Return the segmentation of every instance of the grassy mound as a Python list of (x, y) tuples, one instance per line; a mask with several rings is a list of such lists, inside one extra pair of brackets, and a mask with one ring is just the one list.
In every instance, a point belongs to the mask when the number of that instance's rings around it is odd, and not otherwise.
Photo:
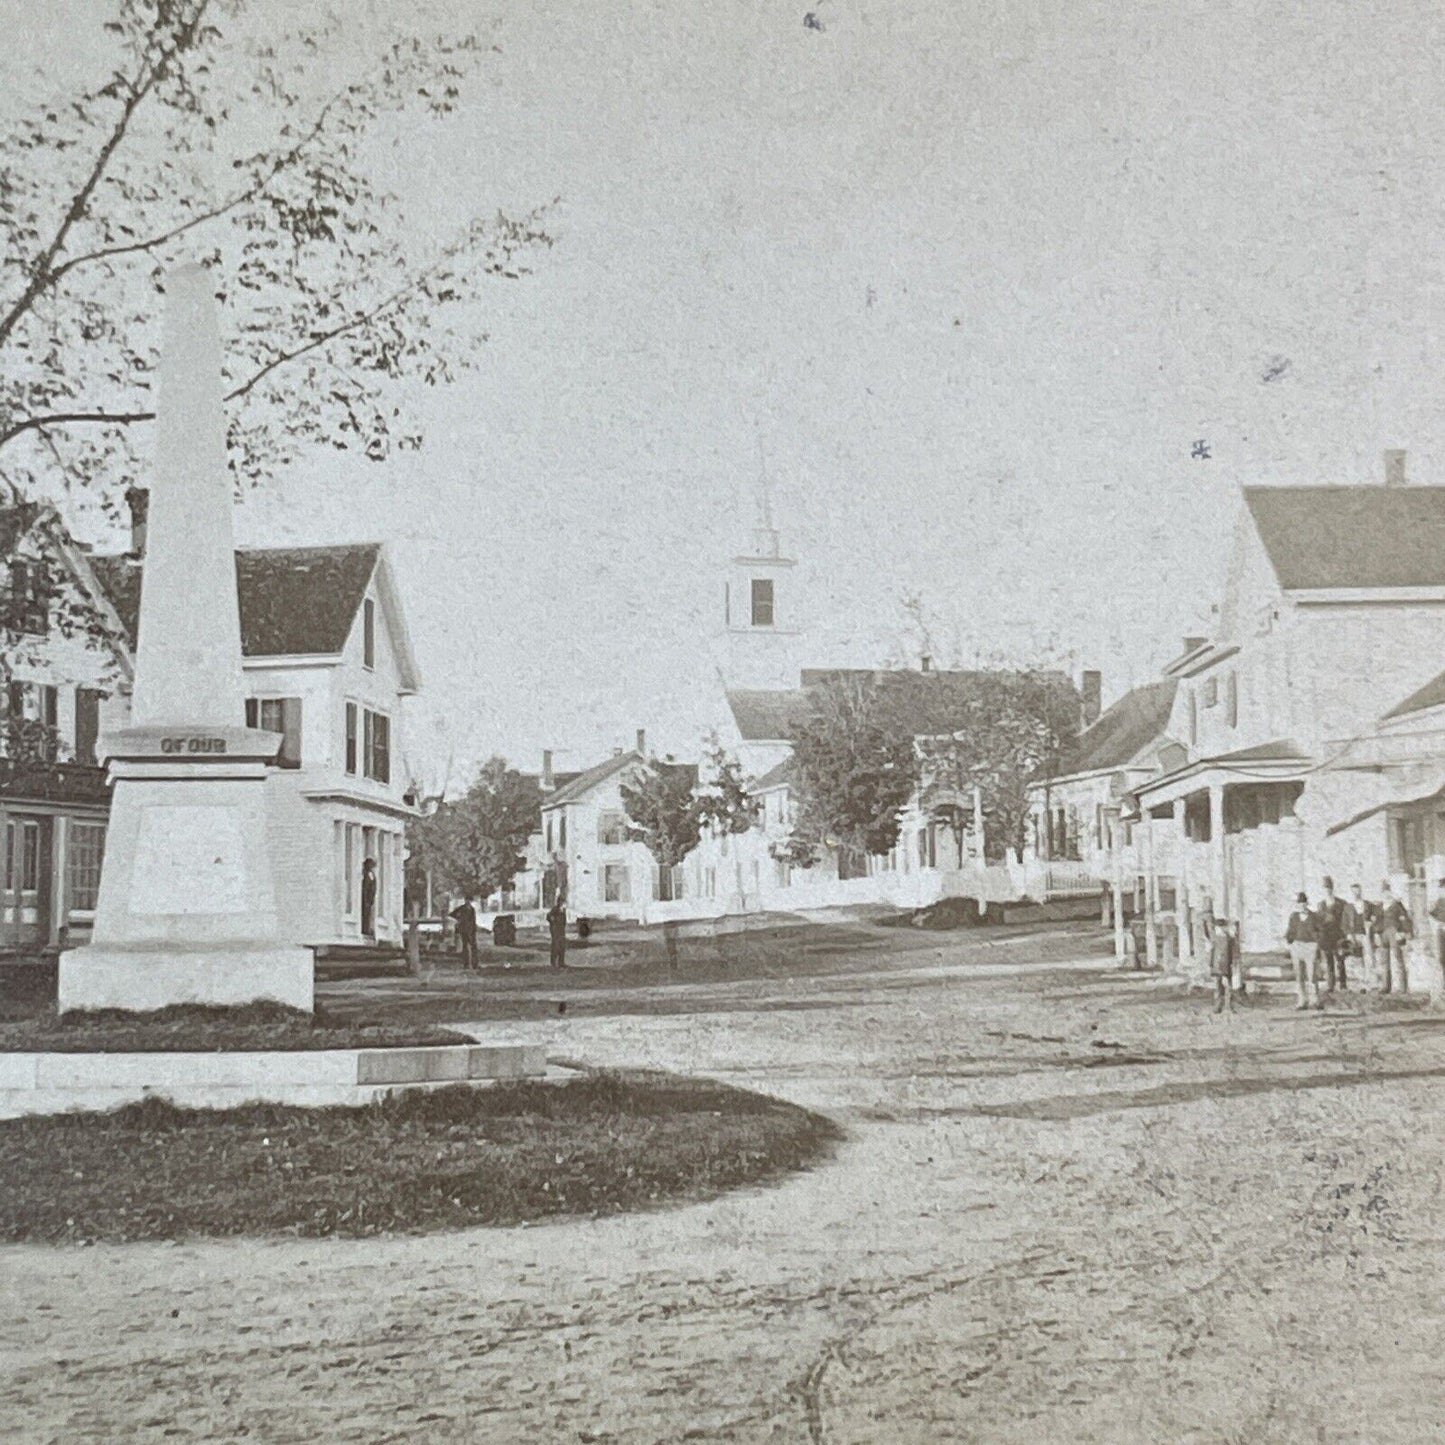
[(666, 1075), (601, 1073), (559, 1085), (531, 1082), (401, 1093), (371, 1106), (317, 1109), (256, 1105), (221, 1111), (189, 1110), (154, 1099), (104, 1114), (74, 1114), (0, 1122), (0, 1241), (79, 1242), (270, 1234), (359, 1236), (521, 1223), (551, 1216), (610, 1213), (712, 1195), (729, 1188), (776, 1178), (824, 1158), (840, 1134), (830, 1121), (783, 1101), (725, 1086)]
[(151, 1052), (286, 1051), (416, 1046), (470, 1043), (468, 1036), (432, 1024), (394, 1025), (333, 1019), (322, 1012), (310, 1014), (280, 1004), (263, 1002), (239, 1007), (177, 1005), (150, 1012), (100, 1011), (57, 1015), (52, 1009), (18, 1021), (0, 1023), (0, 1052)]

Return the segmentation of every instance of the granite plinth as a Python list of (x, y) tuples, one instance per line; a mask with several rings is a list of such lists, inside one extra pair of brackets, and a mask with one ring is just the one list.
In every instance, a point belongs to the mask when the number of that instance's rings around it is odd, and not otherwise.
[(157, 945), (129, 947), (99, 944), (67, 951), (61, 955), (58, 968), (58, 1008), (60, 1012), (106, 1010), (150, 1011), (178, 1004), (238, 1006), (266, 1000), (310, 1012), (314, 1003), (314, 960), (310, 949), (295, 946), (243, 944), (238, 946)]

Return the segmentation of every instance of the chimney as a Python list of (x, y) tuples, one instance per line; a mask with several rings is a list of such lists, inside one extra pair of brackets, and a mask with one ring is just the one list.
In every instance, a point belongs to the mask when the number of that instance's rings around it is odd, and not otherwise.
[(640, 728), (636, 730), (635, 743), (635, 750), (641, 757), (646, 757), (646, 734), (645, 729)]
[(1087, 727), (1097, 720), (1101, 713), (1102, 689), (1102, 673), (1097, 670), (1085, 670), (1082, 675), (1081, 693), (1082, 701), (1082, 726)]
[(930, 654), (926, 653), (921, 655), (920, 664), (921, 671), (925, 673), (931, 672), (932, 668), (932, 658)]
[(540, 783), (541, 788), (545, 791), (551, 791), (555, 788), (553, 763), (554, 759), (553, 749), (544, 749), (542, 753), (542, 761)]
[(131, 517), (131, 539), (130, 554), (141, 558), (145, 552), (149, 496), (148, 489), (137, 487), (129, 487), (125, 494)]
[(1386, 487), (1402, 487), (1406, 485), (1406, 451), (1402, 449), (1388, 449), (1384, 451), (1385, 483)]

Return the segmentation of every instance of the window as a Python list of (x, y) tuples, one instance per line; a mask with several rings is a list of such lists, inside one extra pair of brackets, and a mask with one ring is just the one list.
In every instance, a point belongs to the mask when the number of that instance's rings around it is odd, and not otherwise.
[(345, 707), (345, 773), (354, 776), (358, 771), (358, 709), (356, 703), (348, 702)]
[(0, 720), (4, 721), (0, 733), (0, 756), (52, 761), (58, 756), (58, 688), (50, 685), (11, 681), (0, 695)]
[(104, 847), (105, 825), (75, 822), (71, 827), (68, 863), (69, 908), (77, 912), (93, 912), (96, 906)]
[(598, 843), (605, 846), (618, 846), (627, 842), (627, 825), (625, 813), (613, 811), (599, 813), (598, 824)]
[(21, 846), (20, 885), (22, 892), (34, 892), (38, 890), (39, 880), (39, 857), (40, 849), (39, 824), (35, 821), (24, 821), (21, 826), (22, 839)]
[(751, 622), (754, 627), (772, 627), (774, 623), (774, 584), (771, 579), (755, 578), (751, 580)]
[(1191, 689), (1187, 695), (1187, 710), (1189, 739), (1192, 746), (1198, 743), (1198, 717), (1197, 698), (1195, 692)]
[(366, 708), (363, 719), (363, 756), (365, 777), (384, 784), (390, 783), (390, 745), (389, 730), (390, 720), (387, 715)]
[(375, 665), (375, 602), (368, 597), (363, 604), (363, 662), (366, 669), (373, 669)]
[(278, 758), (278, 766), (295, 770), (301, 766), (301, 734), (302, 702), (301, 698), (251, 698), (246, 700), (246, 722), (248, 727), (281, 734), (282, 743)]
[(3, 598), (4, 623), (9, 629), (20, 632), (42, 635), (48, 631), (49, 617), (49, 580), (44, 563), (16, 560), (9, 565), (8, 587)]
[(630, 901), (630, 883), (628, 866), (622, 864), (605, 864), (603, 870), (603, 902), (625, 903)]
[(565, 852), (567, 845), (567, 814), (564, 810), (559, 816), (558, 847)]

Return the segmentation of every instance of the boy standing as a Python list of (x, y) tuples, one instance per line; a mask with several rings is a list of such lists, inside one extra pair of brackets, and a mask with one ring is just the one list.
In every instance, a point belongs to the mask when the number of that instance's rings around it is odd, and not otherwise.
[(1214, 1010), (1216, 1014), (1226, 1011), (1232, 1013), (1234, 1009), (1233, 977), (1237, 958), (1237, 931), (1233, 921), (1225, 919), (1214, 921), (1210, 943), (1211, 957), (1211, 972), (1215, 998)]

